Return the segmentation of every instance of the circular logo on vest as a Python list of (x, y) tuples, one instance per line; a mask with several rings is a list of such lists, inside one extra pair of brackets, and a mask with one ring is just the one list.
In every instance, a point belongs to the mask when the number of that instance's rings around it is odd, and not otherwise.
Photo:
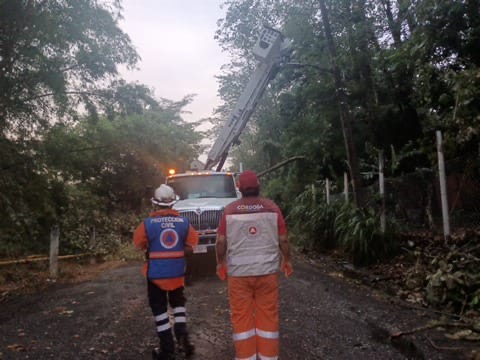
[(170, 249), (176, 246), (178, 242), (179, 238), (178, 234), (175, 230), (171, 229), (166, 229), (164, 230), (163, 230), (160, 236), (160, 241), (163, 247), (167, 249)]
[(253, 221), (248, 222), (242, 226), (242, 231), (244, 235), (248, 239), (257, 241), (261, 234), (261, 228), (257, 222)]

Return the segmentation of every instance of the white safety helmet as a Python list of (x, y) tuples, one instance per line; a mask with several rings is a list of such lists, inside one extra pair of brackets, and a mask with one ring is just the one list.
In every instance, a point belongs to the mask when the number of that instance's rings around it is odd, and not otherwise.
[(176, 202), (176, 196), (174, 191), (170, 186), (163, 184), (155, 190), (154, 196), (151, 200), (154, 205), (162, 206), (167, 207), (173, 206)]

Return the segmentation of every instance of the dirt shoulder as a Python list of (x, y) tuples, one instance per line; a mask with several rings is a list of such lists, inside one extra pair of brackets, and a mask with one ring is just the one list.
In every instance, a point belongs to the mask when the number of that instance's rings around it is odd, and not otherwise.
[(99, 261), (91, 258), (86, 259), (74, 259), (66, 261), (62, 261), (60, 265), (59, 276), (55, 279), (50, 277), (48, 270), (48, 266), (45, 262), (41, 263), (35, 262), (8, 265), (0, 267), (0, 304), (19, 297), (19, 296), (37, 293), (55, 287), (78, 283), (94, 279), (104, 272), (128, 264), (123, 260)]

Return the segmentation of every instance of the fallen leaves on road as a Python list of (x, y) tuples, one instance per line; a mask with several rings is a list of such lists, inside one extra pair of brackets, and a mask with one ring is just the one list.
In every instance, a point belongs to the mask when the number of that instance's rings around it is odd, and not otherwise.
[(446, 337), (453, 340), (464, 340), (479, 341), (480, 339), (480, 333), (475, 332), (470, 329), (466, 329), (457, 332), (453, 334), (445, 334)]
[(70, 310), (65, 307), (57, 307), (59, 308), (55, 308), (54, 311), (61, 315), (64, 315), (69, 316), (75, 312), (72, 310)]
[(7, 348), (12, 351), (19, 352), (27, 351), (23, 345), (17, 344), (10, 344), (12, 345), (8, 345)]
[(106, 270), (116, 268), (122, 266), (126, 262), (118, 260), (92, 264), (86, 263), (81, 260), (64, 261), (60, 266), (60, 273), (59, 278), (53, 281), (49, 277), (48, 266), (40, 264), (33, 263), (9, 265), (2, 268), (2, 273), (0, 277), (0, 303), (7, 301), (19, 295), (32, 293), (41, 290), (59, 283), (73, 283), (85, 281), (94, 278)]

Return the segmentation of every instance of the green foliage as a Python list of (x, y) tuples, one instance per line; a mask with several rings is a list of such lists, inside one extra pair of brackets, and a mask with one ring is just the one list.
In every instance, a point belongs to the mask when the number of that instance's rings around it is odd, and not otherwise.
[[(218, 42), (236, 58), (231, 67), (227, 66), (220, 78), (220, 94), (227, 104), (222, 107), (223, 116), (228, 115), (253, 68), (251, 49), (262, 24), (266, 23), (279, 28), (293, 41), (295, 51), (291, 61), (301, 66), (283, 68), (264, 94), (241, 139), (242, 143), (232, 154), (234, 164), (247, 163), (259, 170), (272, 166), (274, 161), (296, 155), (307, 155), (317, 176), (303, 178), (300, 188), (322, 177), (338, 177), (349, 168), (345, 164), (346, 154), (332, 69), (332, 61), (336, 62), (345, 85), (346, 105), (353, 118), (352, 129), (355, 146), (360, 163), (367, 163), (369, 155), (363, 144), (368, 143), (375, 149), (384, 150), (387, 158), (391, 152), (393, 174), (402, 174), (427, 165), (436, 159), (434, 130), (444, 129), (447, 156), (457, 156), (474, 148), (478, 142), (478, 79), (479, 50), (473, 44), (478, 42), (480, 31), (477, 3), (456, 1), (446, 2), (404, 2), (399, 9), (389, 0), (380, 4), (373, 2), (325, 1), (330, 17), (330, 24), (324, 24), (319, 12), (319, 2), (226, 0), (227, 16), (219, 22), (217, 36)], [(330, 59), (326, 41), (325, 25), (331, 26), (337, 59)], [(266, 139), (277, 146), (264, 146)]]
[(198, 155), (200, 135), (195, 132), (192, 124), (185, 123), (180, 114), (193, 98), (190, 94), (177, 103), (166, 99), (156, 100), (146, 86), (136, 83), (130, 84), (118, 77), (117, 66), (134, 67), (139, 58), (127, 35), (120, 29), (121, 7), (119, 0), (101, 0), (27, 1), (5, 0), (0, 3), (0, 256), (17, 256), (48, 251), (50, 230), (55, 224), (61, 227), (61, 253), (82, 252), (91, 248), (92, 228), (96, 233), (95, 251), (110, 253), (116, 249), (125, 237), (131, 236), (130, 227), (133, 221), (127, 217), (143, 212), (154, 188), (163, 182), (168, 168), (172, 166), (180, 168)]
[(20, 144), (5, 139), (0, 141), (0, 153), (5, 154), (0, 159), (0, 255), (16, 256), (26, 251), (34, 252), (48, 248), (48, 238), (50, 229), (65, 204), (65, 198), (63, 194), (64, 186), (62, 182), (49, 176), (45, 171), (43, 164), (35, 155), (28, 150), (30, 146), (26, 143)]
[(154, 102), (148, 95), (149, 90), (138, 85), (128, 85), (116, 78), (118, 65), (123, 64), (132, 68), (138, 60), (138, 56), (133, 47), (127, 34), (122, 31), (118, 24), (121, 9), (118, 1), (105, 0), (101, 1), (83, 0), (49, 1), (37, 2), (27, 1), (5, 0), (0, 2), (0, 104), (0, 134), (14, 133), (20, 136), (26, 136), (39, 129), (50, 126), (49, 120), (75, 119), (81, 103), (92, 114), (96, 114), (99, 108), (112, 109), (113, 104), (124, 103), (126, 88), (129, 93), (128, 100), (143, 98), (146, 103)]
[(127, 241), (121, 243), (114, 253), (105, 255), (104, 258), (107, 261), (112, 259), (115, 260), (129, 261), (130, 260), (144, 260), (144, 253), (138, 250), (131, 241)]
[(337, 199), (328, 204), (324, 200), (322, 192), (314, 187), (309, 187), (296, 198), (287, 218), (290, 224), (294, 242), (305, 250), (319, 252), (339, 248), (349, 255), (354, 263), (358, 265), (365, 265), (379, 261), (394, 253), (396, 246), (395, 239), (399, 229), (394, 222), (388, 219), (385, 233), (381, 232), (379, 217), (372, 208), (360, 209), (349, 203), (344, 203), (342, 198)]
[(11, 158), (1, 159), (5, 169), (0, 173), (2, 186), (0, 218), (0, 256), (13, 256), (27, 253), (48, 251), (50, 227), (59, 223), (61, 231), (61, 251), (65, 253), (82, 252), (90, 248), (91, 228), (96, 229), (99, 250), (110, 252), (119, 245), (128, 232), (122, 229), (122, 224), (130, 224), (120, 212), (135, 214), (143, 211), (154, 189), (162, 182), (174, 160), (182, 165), (195, 157), (199, 135), (194, 132), (191, 125), (184, 123), (179, 114), (186, 103), (165, 102), (165, 110), (152, 111), (145, 114), (117, 118), (112, 122), (103, 116), (94, 124), (85, 119), (74, 126), (57, 125), (44, 135), (43, 141), (27, 146), (36, 150), (22, 156), (17, 155), (21, 147), (15, 143), (4, 141), (5, 153), (12, 153)]
[(426, 298), (429, 303), (434, 306), (445, 305), (450, 307), (454, 311), (464, 311), (469, 308), (480, 312), (480, 273), (478, 270), (479, 262), (475, 254), (477, 252), (476, 247), (472, 247), (473, 251), (469, 253), (453, 249), (445, 256), (436, 256), (430, 265), (437, 269), (426, 276)]
[(471, 302), (470, 300), (469, 306), (477, 311), (480, 311), (480, 289), (478, 289), (472, 294), (471, 298)]
[(286, 192), (285, 191), (284, 183), (281, 179), (277, 178), (275, 179), (270, 180), (272, 181), (267, 182), (265, 186), (262, 185), (261, 191), (263, 196), (265, 196), (271, 199), (277, 203), (278, 204), (283, 204)]
[[(92, 252), (98, 255), (107, 255), (111, 256), (124, 246), (125, 243), (131, 243), (134, 229), (141, 220), (139, 216), (134, 213), (115, 212), (110, 214), (100, 213), (94, 222), (76, 222), (75, 211), (64, 217), (61, 224), (61, 248), (63, 253), (67, 254), (88, 252)], [(85, 212), (85, 207), (76, 212), (81, 214)]]
[(328, 204), (319, 197), (323, 194), (316, 193), (318, 190), (314, 188), (308, 188), (304, 192), (297, 196), (287, 218), (288, 222), (293, 225), (291, 229), (293, 235), (292, 239), (295, 244), (308, 251), (320, 252), (332, 249), (337, 245), (335, 231), (335, 219), (340, 207), (339, 203)]
[(339, 244), (352, 258), (353, 263), (361, 265), (370, 264), (391, 255), (395, 249), (395, 236), (398, 230), (395, 224), (391, 220), (387, 222), (384, 234), (381, 230), (380, 216), (371, 208), (359, 208), (349, 204), (344, 204), (335, 218), (335, 233)]
[[(263, 23), (275, 26), (293, 41), (295, 51), (290, 62), (301, 65), (284, 67), (266, 90), (241, 138), (242, 143), (231, 152), (235, 170), (241, 162), (247, 168), (262, 171), (291, 156), (304, 155), (306, 159), (301, 170), (296, 166), (278, 170), (262, 179), (262, 188), (287, 210), (289, 221), (303, 247), (312, 248), (318, 246), (316, 234), (329, 228), (332, 208), (311, 203), (311, 195), (305, 195), (304, 188), (323, 178), (339, 178), (354, 165), (371, 175), (378, 171), (378, 151), (384, 151), (386, 176), (398, 176), (436, 163), (435, 130), (444, 130), (446, 158), (465, 155), (478, 147), (479, 109), (479, 51), (480, 25), (478, 2), (450, 1), (407, 1), (400, 4), (389, 1), (376, 2), (326, 1), (276, 1), (230, 0), (225, 2), (227, 16), (218, 23), (217, 38), (221, 46), (232, 54), (235, 60), (221, 75), (220, 94), (226, 103), (221, 109), (224, 116), (229, 114), (253, 68), (252, 49), (254, 39)], [(396, 226), (387, 218), (386, 234), (380, 234), (379, 216), (371, 209), (341, 208), (336, 216), (336, 241), (359, 263), (369, 263), (394, 250), (393, 239)], [(346, 164), (346, 139), (339, 119), (346, 113), (339, 113), (337, 80), (333, 76), (336, 65), (341, 75), (341, 90), (345, 92), (344, 106), (352, 117), (352, 133), (359, 164)], [(329, 15), (328, 25), (320, 14), (320, 3), (326, 5)], [(332, 35), (335, 58), (327, 44), (327, 35)], [(327, 34), (326, 27), (331, 28), (331, 34)]]

